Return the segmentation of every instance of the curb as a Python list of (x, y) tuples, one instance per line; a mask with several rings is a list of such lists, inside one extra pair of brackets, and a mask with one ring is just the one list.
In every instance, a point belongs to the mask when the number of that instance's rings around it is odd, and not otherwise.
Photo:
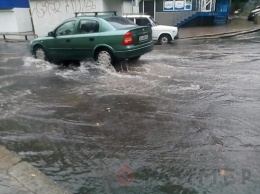
[(50, 178), (45, 175), (36, 168), (31, 165), (27, 162), (21, 160), (15, 153), (8, 150), (4, 147), (0, 145), (0, 193), (15, 193), (46, 194), (72, 194), (70, 192), (60, 186)]
[(24, 42), (28, 42), (28, 43), (32, 40), (28, 40), (14, 39), (0, 39), (0, 42), (5, 43), (13, 43)]
[(226, 32), (215, 34), (209, 34), (203, 35), (192, 37), (185, 37), (179, 39), (183, 40), (191, 40), (208, 39), (225, 38), (236, 36), (238, 35), (251, 33), (255, 32), (260, 31), (260, 27), (256, 27), (258, 28), (248, 29), (250, 30), (234, 31)]
[(12, 41), (12, 40), (25, 42), (30, 41), (38, 37), (38, 35), (29, 33), (0, 33), (0, 37), (3, 37), (1, 38), (0, 39), (0, 41), (5, 42), (7, 42)]

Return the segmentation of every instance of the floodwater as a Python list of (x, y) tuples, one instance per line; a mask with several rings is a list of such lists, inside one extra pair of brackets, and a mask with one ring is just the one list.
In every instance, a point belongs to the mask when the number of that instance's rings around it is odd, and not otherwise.
[(140, 61), (129, 65), (128, 71), (120, 72), (88, 62), (82, 63), (80, 67), (62, 67), (33, 59), (28, 52), (28, 45), (24, 43), (0, 43), (0, 143), (13, 151), (59, 183), (76, 194), (91, 194), (110, 193), (126, 194), (203, 193), (236, 193), (259, 193), (260, 187), (260, 66), (260, 32), (227, 39), (205, 40), (195, 41), (179, 40), (171, 46), (155, 46), (154, 51), (141, 57)]

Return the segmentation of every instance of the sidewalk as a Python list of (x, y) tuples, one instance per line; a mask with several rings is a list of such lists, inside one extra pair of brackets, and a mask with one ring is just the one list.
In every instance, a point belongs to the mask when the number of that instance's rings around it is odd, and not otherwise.
[(248, 33), (253, 32), (260, 30), (260, 24), (255, 24), (251, 21), (247, 21), (247, 19), (245, 18), (233, 18), (226, 24), (213, 26), (201, 27), (180, 27), (179, 29), (179, 33), (180, 39), (189, 39), (212, 38), (225, 37), (236, 36), (236, 35)]
[[(202, 39), (211, 38), (228, 37), (253, 32), (260, 30), (260, 24), (255, 24), (251, 21), (247, 21), (247, 18), (231, 18), (227, 24), (211, 26), (201, 27), (180, 27), (179, 30), (179, 39)], [(12, 34), (6, 35), (6, 40), (3, 39), (3, 34), (2, 36), (0, 32), (0, 41), (25, 41), (29, 41), (35, 38), (33, 33), (28, 33)], [(25, 35), (27, 34), (28, 35), (27, 40), (25, 40)]]
[(70, 192), (64, 189), (59, 186), (53, 181), (27, 162), (22, 161), (15, 153), (9, 151), (1, 145), (0, 147), (0, 194), (70, 194)]

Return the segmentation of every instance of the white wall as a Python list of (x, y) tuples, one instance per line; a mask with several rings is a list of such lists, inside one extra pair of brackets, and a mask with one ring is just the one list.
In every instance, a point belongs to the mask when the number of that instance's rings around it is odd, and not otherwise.
[(17, 23), (18, 32), (27, 32), (32, 31), (32, 26), (30, 14), (29, 8), (15, 8), (13, 9), (14, 11)]
[(103, 0), (103, 5), (104, 11), (117, 11), (118, 16), (119, 15), (122, 15), (122, 9), (123, 1), (121, 0)]
[(124, 14), (129, 13), (133, 13), (133, 5), (135, 4), (131, 4), (133, 3), (127, 0), (125, 0), (123, 1), (122, 10), (122, 14), (126, 13)]
[(32, 31), (31, 19), (30, 18), (29, 8), (13, 8), (15, 9), (4, 10), (0, 10), (0, 32), (14, 33), (23, 32), (27, 32)]
[(18, 32), (18, 30), (15, 14), (13, 10), (12, 9), (10, 10), (0, 10), (0, 32)]
[(30, 4), (33, 20), (35, 31), (35, 32), (38, 36), (42, 36), (46, 35), (49, 31), (51, 31), (59, 24), (66, 19), (73, 17), (75, 12), (80, 12), (89, 11), (87, 12), (96, 11), (101, 11), (104, 9), (103, 6), (103, 0), (79, 0), (75, 1), (63, 0), (30, 0)]

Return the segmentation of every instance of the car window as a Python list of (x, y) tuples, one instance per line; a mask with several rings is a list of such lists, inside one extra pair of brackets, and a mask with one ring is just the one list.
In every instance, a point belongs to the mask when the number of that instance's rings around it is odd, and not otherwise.
[(132, 21), (133, 22), (134, 22), (134, 18), (126, 18)]
[(90, 20), (84, 19), (85, 20), (81, 20), (79, 24), (78, 31), (78, 33), (82, 34), (89, 33), (94, 33), (99, 32), (99, 22), (98, 22), (94, 20)]
[(136, 24), (130, 20), (126, 18), (122, 17), (107, 17), (109, 18), (104, 18), (106, 21), (110, 23), (113, 27), (117, 29), (121, 29), (133, 26), (136, 26)]
[(136, 20), (136, 24), (140, 26), (151, 26), (151, 25), (150, 21), (146, 18), (137, 18)]
[(65, 23), (60, 26), (55, 30), (56, 36), (69, 35), (74, 34), (75, 24), (76, 26), (76, 21), (70, 21)]
[(159, 24), (153, 19), (155, 18), (150, 17), (149, 18), (151, 22), (152, 26), (155, 26)]

